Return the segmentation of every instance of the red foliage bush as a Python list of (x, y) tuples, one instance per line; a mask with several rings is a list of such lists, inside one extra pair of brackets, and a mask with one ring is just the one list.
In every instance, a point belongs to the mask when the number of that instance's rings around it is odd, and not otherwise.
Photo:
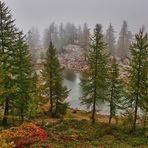
[(14, 140), (15, 143), (17, 148), (21, 147), (21, 145), (25, 145), (33, 143), (35, 141), (36, 141), (47, 138), (47, 133), (42, 129), (34, 124), (30, 122), (28, 123), (24, 123), (18, 127), (13, 127), (7, 130), (4, 130), (1, 134), (2, 136), (12, 138), (10, 139)]

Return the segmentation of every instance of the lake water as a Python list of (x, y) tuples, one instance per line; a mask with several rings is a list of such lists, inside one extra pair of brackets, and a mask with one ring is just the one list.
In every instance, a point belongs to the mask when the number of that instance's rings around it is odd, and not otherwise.
[[(65, 71), (64, 73), (64, 77), (63, 84), (65, 87), (66, 85), (69, 91), (70, 89), (69, 97), (68, 95), (67, 101), (69, 102), (70, 106), (71, 107), (77, 109), (85, 109), (87, 108), (83, 105), (81, 105), (80, 100), (80, 99), (82, 96), (82, 89), (80, 85), (81, 81), (81, 79), (85, 76), (82, 73), (73, 71)], [(99, 108), (100, 112), (98, 113), (105, 114), (109, 114), (109, 105), (108, 107), (107, 103), (101, 103), (99, 104)]]

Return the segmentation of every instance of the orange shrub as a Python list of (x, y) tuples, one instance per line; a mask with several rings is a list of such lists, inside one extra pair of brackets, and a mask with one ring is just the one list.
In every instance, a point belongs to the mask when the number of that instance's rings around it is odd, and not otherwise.
[(24, 123), (18, 127), (11, 127), (10, 129), (4, 130), (1, 132), (0, 136), (4, 138), (10, 137), (9, 138), (13, 140), (14, 140), (17, 145), (25, 144), (30, 143), (32, 143), (34, 139), (36, 140), (43, 139), (47, 138), (47, 135), (45, 131), (39, 127), (34, 124), (30, 122), (29, 123), (25, 122), (27, 123)]

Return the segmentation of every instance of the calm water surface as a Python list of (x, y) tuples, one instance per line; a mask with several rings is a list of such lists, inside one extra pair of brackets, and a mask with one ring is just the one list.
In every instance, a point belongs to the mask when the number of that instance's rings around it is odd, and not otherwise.
[[(63, 85), (66, 86), (67, 86), (68, 90), (71, 90), (67, 99), (67, 100), (72, 108), (82, 109), (86, 109), (87, 108), (83, 105), (81, 105), (80, 100), (80, 99), (82, 96), (82, 89), (80, 85), (82, 77), (83, 78), (84, 78), (84, 74), (80, 73), (81, 72), (70, 71), (66, 71), (64, 72), (64, 76)], [(99, 107), (100, 111), (99, 113), (106, 114), (110, 113), (109, 112), (109, 108), (107, 104), (105, 103), (100, 103)]]

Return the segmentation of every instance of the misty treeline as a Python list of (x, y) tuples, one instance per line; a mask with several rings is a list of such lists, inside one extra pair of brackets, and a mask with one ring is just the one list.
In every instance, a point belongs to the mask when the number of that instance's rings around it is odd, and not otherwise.
[[(59, 53), (64, 52), (64, 48), (66, 45), (73, 44), (79, 45), (84, 50), (85, 58), (86, 59), (87, 54), (89, 45), (91, 41), (90, 38), (92, 34), (92, 29), (87, 26), (89, 25), (85, 22), (83, 26), (78, 26), (78, 27), (74, 24), (69, 22), (65, 24), (62, 23), (59, 25), (53, 22), (52, 22), (44, 31), (42, 39), (41, 40), (39, 32), (37, 28), (33, 27), (28, 31), (27, 35), (27, 39), (30, 50), (30, 52), (33, 58), (37, 60), (38, 57), (39, 59), (40, 53), (38, 56), (37, 53), (39, 49), (41, 54), (45, 53), (45, 49), (47, 50), (48, 47), (51, 40), (53, 44), (58, 51)], [(121, 60), (124, 60), (129, 54), (129, 46), (132, 40), (133, 36), (130, 30), (129, 30), (127, 22), (124, 20), (119, 33), (118, 38), (115, 35), (115, 30), (112, 24), (109, 25), (105, 33), (103, 33), (104, 35), (104, 40), (107, 44), (107, 48), (110, 54), (110, 55), (115, 56), (121, 58)], [(41, 47), (42, 48), (44, 49), (42, 51)]]
[[(60, 65), (57, 53), (62, 51), (62, 47), (68, 44), (81, 44), (84, 48), (87, 47), (87, 54), (85, 54), (88, 64), (88, 70), (85, 71), (88, 77), (87, 79), (83, 80), (81, 84), (84, 92), (80, 102), (92, 110), (92, 122), (95, 123), (95, 117), (100, 101), (107, 101), (110, 105), (110, 111), (109, 122), (110, 124), (113, 117), (117, 118), (117, 109), (124, 111), (129, 122), (125, 123), (131, 125), (131, 130), (135, 132), (137, 121), (140, 117), (138, 111), (146, 119), (148, 116), (148, 36), (143, 27), (140, 30), (134, 37), (131, 44), (130, 41), (131, 34), (127, 29), (127, 23), (124, 21), (120, 34), (118, 44), (121, 52), (117, 52), (121, 57), (128, 56), (129, 64), (126, 70), (127, 74), (125, 78), (120, 78), (119, 71), (119, 66), (114, 55), (115, 41), (113, 27), (110, 25), (105, 36), (103, 34), (101, 25), (97, 24), (91, 36), (86, 24), (85, 24), (83, 29), (76, 29), (73, 24), (68, 24), (64, 27), (60, 25), (65, 35), (60, 36), (53, 22), (45, 32), (45, 43), (46, 53), (43, 58), (43, 67), (41, 71), (41, 75), (37, 75), (33, 65), (34, 60), (33, 55), (37, 52), (29, 50), (39, 46), (39, 34), (37, 29), (31, 29), (26, 39), (22, 32), (17, 28), (8, 8), (5, 4), (0, 1), (0, 101), (1, 117), (3, 125), (16, 121), (19, 117), (22, 121), (35, 118), (39, 115), (43, 116), (43, 108), (45, 104), (49, 103), (48, 112), (44, 112), (45, 113), (52, 116), (61, 117), (65, 114), (69, 103), (65, 101), (70, 91), (62, 85), (63, 78), (62, 74), (63, 70)], [(80, 43), (80, 35), (78, 39), (78, 32), (83, 36)], [(56, 44), (56, 36), (59, 41), (60, 44)], [(84, 37), (86, 39), (86, 43), (84, 46)], [(147, 120), (144, 120), (145, 126)], [(127, 55), (129, 51), (130, 56)]]

